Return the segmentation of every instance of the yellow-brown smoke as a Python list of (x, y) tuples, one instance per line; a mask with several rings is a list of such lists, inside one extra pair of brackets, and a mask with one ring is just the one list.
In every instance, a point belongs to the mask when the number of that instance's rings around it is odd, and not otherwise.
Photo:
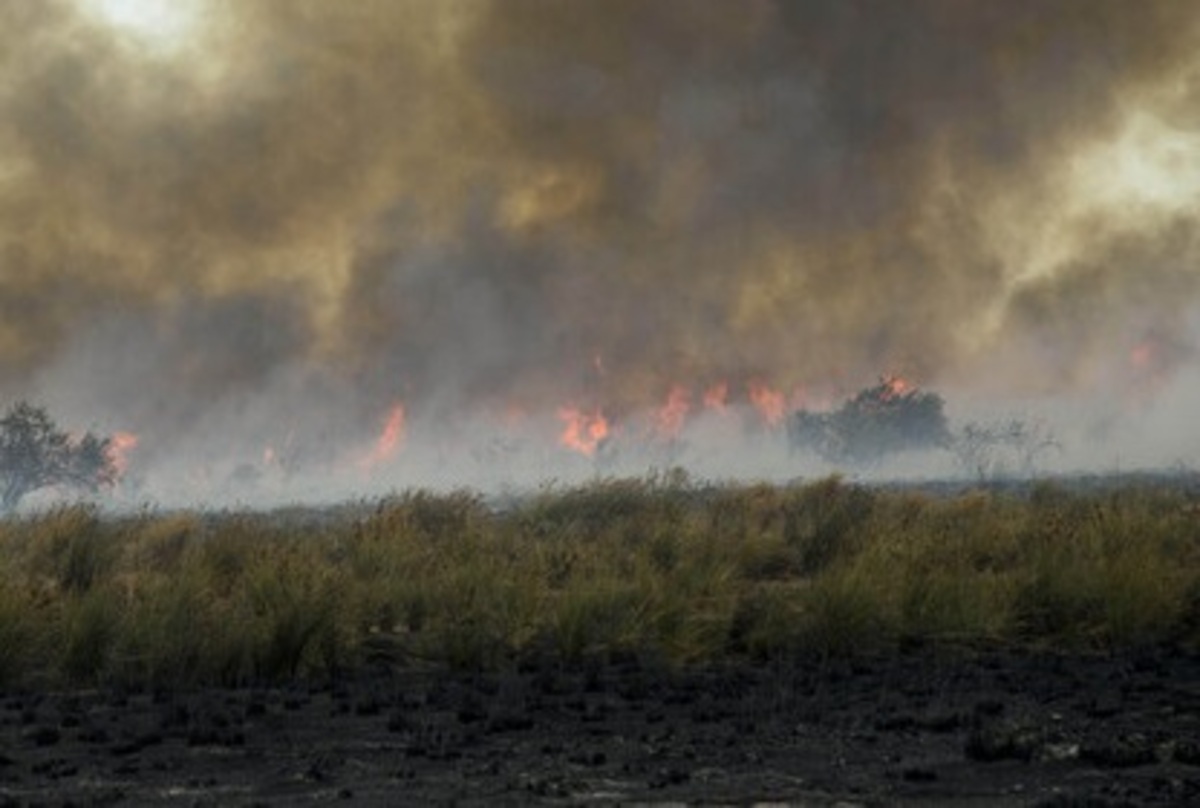
[(577, 401), (617, 409), (658, 404), (674, 385), (854, 383), (897, 370), (923, 380), (1054, 392), (1110, 380), (1144, 340), (1160, 342), (1171, 366), (1191, 359), (1200, 280), (1197, 222), (1200, 215), (1200, 5), (1172, 0), (1014, 0), (1002, 3), (853, 0), (607, 0), (592, 2), (425, 0), (193, 0), (202, 16), (184, 45), (160, 51), (86, 13), (87, 0), (3, 3), (0, 15), (0, 379), (11, 394), (32, 385), (72, 385), (75, 396), (147, 421), (202, 424), (208, 402), (253, 396), (284, 373), (310, 373), (290, 399), (356, 401), (372, 413), (394, 398), (464, 405), (554, 407)]

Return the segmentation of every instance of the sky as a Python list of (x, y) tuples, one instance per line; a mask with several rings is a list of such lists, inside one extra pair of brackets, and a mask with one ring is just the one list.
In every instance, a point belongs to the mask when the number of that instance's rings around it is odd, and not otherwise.
[(944, 393), (956, 418), (1010, 412), (1064, 424), (1088, 464), (1187, 462), (1199, 450), (1197, 348), (1200, 318), (1200, 5), (1170, 0), (1014, 0), (999, 4), (934, 0), (611, 0), (571, 3), (533, 0), (16, 0), (0, 5), (0, 400), (36, 399), (69, 425), (137, 436), (129, 471), (153, 491), (156, 475), (188, 489), (235, 487), (274, 469), (345, 468), (344, 489), (429, 479), (471, 482), (525, 462), (534, 477), (594, 466), (604, 438), (644, 447), (668, 436), (654, 462), (676, 462), (685, 442), (714, 474), (753, 474), (754, 460), (705, 443), (702, 425), (761, 456), (782, 411), (824, 406), (887, 375)]

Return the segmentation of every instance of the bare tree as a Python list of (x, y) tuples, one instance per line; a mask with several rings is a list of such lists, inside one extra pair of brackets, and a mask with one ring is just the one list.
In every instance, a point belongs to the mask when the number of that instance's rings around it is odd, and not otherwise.
[(99, 437), (89, 432), (75, 438), (57, 426), (44, 408), (24, 402), (19, 402), (10, 407), (0, 422), (0, 512), (12, 511), (27, 494), (49, 487), (60, 486), (81, 490), (94, 491), (117, 482), (118, 470), (111, 453), (111, 439)]
[(982, 481), (1003, 471), (1005, 454), (1015, 460), (1021, 474), (1027, 477), (1034, 475), (1039, 457), (1052, 450), (1061, 450), (1061, 445), (1047, 427), (1038, 423), (1030, 424), (1021, 420), (1014, 419), (1004, 422), (985, 424), (973, 422), (967, 424), (954, 437), (951, 448), (959, 464), (966, 472), (975, 476)]

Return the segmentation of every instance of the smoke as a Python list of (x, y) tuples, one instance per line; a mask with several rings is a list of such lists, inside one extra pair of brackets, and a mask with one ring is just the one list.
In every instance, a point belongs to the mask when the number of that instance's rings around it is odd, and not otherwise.
[[(296, 448), (348, 466), (396, 401), (404, 401), (414, 443), (423, 424), (434, 435), (420, 469), (443, 465), (448, 443), (490, 446), (492, 426), (519, 423), (522, 439), (556, 436), (558, 407), (574, 406), (633, 421), (683, 386), (693, 412), (716, 384), (748, 407), (754, 384), (782, 391), (794, 402), (849, 390), (891, 371), (979, 398), (1053, 398), (1101, 408), (1100, 421), (1171, 396), (1194, 400), (1200, 270), (1200, 9), (1171, 0), (1018, 0), (1009, 3), (723, 0), (487, 1), (180, 0), (170, 33), (105, 16), (98, 0), (5, 3), (0, 22), (0, 391), (45, 400), (66, 419), (137, 431), (145, 464)], [(536, 472), (554, 471), (557, 458), (538, 455)]]

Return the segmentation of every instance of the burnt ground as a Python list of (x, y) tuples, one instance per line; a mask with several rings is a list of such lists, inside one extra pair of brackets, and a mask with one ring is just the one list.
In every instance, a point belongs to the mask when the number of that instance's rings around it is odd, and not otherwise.
[(381, 668), (330, 685), (144, 692), (109, 689), (65, 693), (8, 692), (0, 696), (0, 805), (290, 805), (341, 800), (348, 804), (716, 804), (1044, 806), (1200, 805), (1200, 655), (1161, 648), (1113, 656), (1016, 652), (956, 653), (921, 651), (855, 661), (792, 661), (678, 671), (630, 656), (565, 669), (548, 661), (500, 673), (475, 674)]

